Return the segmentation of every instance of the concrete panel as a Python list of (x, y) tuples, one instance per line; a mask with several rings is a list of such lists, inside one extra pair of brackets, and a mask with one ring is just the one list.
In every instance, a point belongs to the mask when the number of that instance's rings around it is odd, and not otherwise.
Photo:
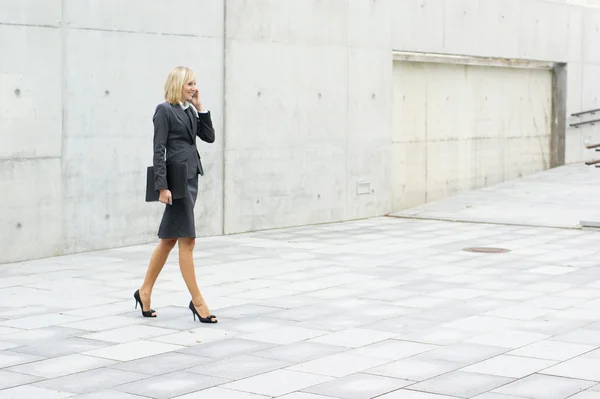
[(519, 94), (523, 96), (524, 107), (520, 108), (521, 129), (515, 129), (509, 137), (532, 137), (545, 136), (550, 134), (550, 124), (552, 101), (552, 79), (551, 72), (543, 70), (539, 71), (535, 70), (528, 70), (520, 81), (521, 85)]
[(391, 209), (394, 210), (406, 209), (423, 204), (428, 202), (427, 193), (427, 158), (428, 154), (426, 141), (420, 142), (406, 143), (396, 143), (392, 145), (391, 154), (391, 172), (390, 176), (391, 180), (392, 200)]
[(45, 0), (41, 1), (37, 0), (0, 0), (0, 24), (23, 25), (46, 26), (59, 26), (62, 16), (62, 0)]
[(431, 141), (464, 139), (470, 135), (470, 124), (472, 118), (465, 114), (473, 111), (463, 105), (468, 103), (469, 90), (465, 90), (466, 83), (464, 71), (469, 68), (461, 65), (436, 65), (430, 64), (426, 66), (427, 86), (427, 106), (426, 110), (427, 120), (427, 140)]
[(591, 8), (585, 10), (583, 17), (582, 35), (579, 40), (579, 44), (583, 49), (583, 62), (590, 63), (600, 64), (600, 53), (599, 49), (600, 45), (600, 9), (595, 9)]
[(48, 256), (54, 256), (62, 254), (62, 205), (61, 162), (59, 158), (45, 158), (41, 159), (21, 161), (7, 160), (0, 161), (0, 187), (6, 188), (0, 198), (0, 206), (3, 210), (2, 214), (0, 236), (1, 247), (0, 262), (9, 262)]
[(414, 51), (443, 53), (445, 40), (444, 34), (445, 12), (445, 8), (449, 7), (444, 0), (431, 1), (427, 0), (402, 0), (398, 1), (392, 1), (392, 49), (402, 51)]
[(570, 29), (569, 25), (570, 21), (569, 10), (571, 6), (563, 4), (546, 2), (541, 0), (529, 0), (521, 3), (521, 9), (522, 13), (519, 33), (520, 43), (518, 58), (550, 61), (565, 62), (569, 61), (570, 46)]
[[(427, 141), (427, 185), (426, 189), (427, 195), (427, 201), (435, 201), (458, 193), (462, 191), (461, 185), (464, 184), (461, 171), (465, 169), (463, 165), (467, 142), (463, 140), (444, 141)], [(420, 177), (414, 176), (413, 179), (417, 179)]]
[(583, 111), (582, 99), (583, 79), (583, 63), (572, 62), (567, 65), (567, 111), (568, 121), (573, 122), (577, 121), (574, 119), (570, 119), (570, 115), (577, 112)]
[(582, 80), (582, 110), (586, 110), (600, 108), (600, 64), (593, 64), (587, 63), (583, 65)]
[(509, 58), (517, 56), (519, 37), (520, 8), (521, 0), (453, 0), (449, 2), (446, 0), (444, 27), (445, 34), (444, 41), (444, 53), (484, 56), (503, 57)]
[(600, 0), (547, 0), (545, 1), (553, 2), (557, 2), (570, 4), (579, 6), (590, 7), (600, 7)]
[[(306, 46), (264, 42), (229, 40), (227, 63), (227, 118), (225, 194), (225, 232), (230, 233), (259, 229), (342, 220), (346, 213), (346, 159), (348, 51), (345, 47)], [(323, 179), (323, 169), (328, 171), (327, 177)]]
[(395, 0), (381, 0), (377, 1), (367, 0), (349, 0), (349, 25), (348, 34), (349, 45), (353, 47), (360, 47), (381, 48), (389, 51), (391, 47), (391, 40), (392, 4)]
[(62, 116), (62, 99), (61, 95), (62, 77), (61, 38), (59, 29), (18, 26), (0, 25), (0, 51), (8, 56), (1, 56), (0, 69), (0, 133), (0, 159), (15, 158), (56, 157), (61, 155)]
[(222, 40), (184, 36), (144, 35), (114, 32), (68, 30), (66, 69), (69, 83), (67, 96), (68, 106), (65, 130), (64, 161), (65, 199), (69, 215), (65, 228), (65, 245), (69, 251), (100, 248), (145, 242), (155, 238), (160, 220), (161, 207), (144, 203), (145, 178), (146, 167), (152, 164), (152, 118), (156, 105), (163, 101), (163, 85), (169, 71), (176, 65), (188, 65), (196, 71), (203, 104), (211, 110), (218, 137), (215, 144), (198, 144), (207, 172), (200, 184), (197, 217), (198, 235), (221, 234), (222, 194), (221, 127), (222, 103)]
[(348, 82), (348, 124), (347, 133), (348, 137), (347, 160), (347, 193), (348, 213), (347, 218), (351, 219), (369, 217), (388, 213), (390, 209), (390, 154), (391, 130), (392, 64), (391, 51), (384, 49), (361, 48), (349, 49)]
[(566, 164), (578, 162), (583, 159), (583, 152), (588, 150), (584, 150), (584, 146), (582, 136), (582, 129), (568, 128), (565, 139), (566, 144), (565, 159)]
[(227, 24), (227, 37), (241, 40), (260, 41), (265, 40), (283, 43), (325, 45), (346, 45), (348, 37), (348, 0), (313, 0), (293, 1), (265, 0), (228, 0), (226, 4)]
[(579, 36), (581, 9), (565, 3), (536, 0), (442, 0), (438, 1), (416, 0), (395, 1), (392, 6), (392, 48), (396, 50), (466, 55), (543, 60), (567, 62), (577, 54), (581, 40)]
[(153, 0), (132, 0), (125, 2), (117, 0), (65, 0), (65, 21), (70, 28), (76, 28), (126, 31), (132, 33), (151, 33), (202, 36), (213, 37), (222, 37), (224, 21), (223, 12), (223, 0), (202, 0), (196, 1), (174, 0), (169, 1)]
[(225, 152), (227, 177), (225, 181), (225, 230), (226, 234), (279, 227), (320, 223), (344, 220), (346, 216), (346, 160), (345, 141), (316, 141), (311, 144), (300, 146), (291, 145), (277, 148), (231, 149)]
[[(427, 138), (427, 80), (414, 78), (427, 68), (429, 64), (423, 63), (404, 63), (401, 65), (394, 61), (393, 74), (393, 106), (392, 110), (393, 128), (391, 134), (393, 143), (425, 142)], [(410, 126), (410, 129), (403, 129), (402, 126)]]
[(550, 168), (550, 137), (545, 135), (534, 137), (510, 138), (505, 140), (505, 157), (504, 180), (509, 180), (528, 175)]
[(391, 209), (391, 192), (390, 188), (391, 170), (391, 149), (389, 140), (383, 139), (374, 139), (368, 142), (349, 141), (346, 155), (347, 161), (347, 210), (346, 219), (356, 219), (383, 215), (388, 213)]
[(569, 53), (568, 58), (569, 62), (581, 62), (583, 58), (583, 47), (585, 39), (583, 33), (585, 28), (584, 26), (585, 16), (589, 10), (579, 7), (569, 7), (569, 35), (568, 39)]
[(227, 149), (277, 147), (291, 145), (302, 145), (345, 137), (347, 97), (347, 70), (348, 56), (346, 47), (317, 47), (231, 40), (228, 45), (227, 104)]
[(392, 74), (393, 64), (391, 52), (382, 49), (352, 48), (348, 50), (348, 73), (347, 86), (348, 128), (347, 132), (350, 139), (366, 142), (381, 138), (389, 141), (391, 137), (391, 126), (392, 88)]
[[(450, 179), (451, 184), (451, 195), (457, 194), (457, 190), (467, 191), (491, 185), (504, 181), (506, 178), (506, 164), (505, 159), (510, 156), (505, 144), (507, 140), (502, 137), (490, 137), (486, 138), (465, 140), (463, 146), (456, 148), (465, 151), (464, 155), (458, 162), (460, 174), (454, 179)], [(438, 170), (438, 175), (444, 171)]]

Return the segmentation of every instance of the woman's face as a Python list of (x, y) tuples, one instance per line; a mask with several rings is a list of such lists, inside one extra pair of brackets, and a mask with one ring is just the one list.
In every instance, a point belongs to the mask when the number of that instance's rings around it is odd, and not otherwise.
[(196, 92), (196, 82), (194, 81), (190, 81), (185, 84), (182, 89), (182, 102), (187, 102), (185, 101), (191, 102), (193, 97)]

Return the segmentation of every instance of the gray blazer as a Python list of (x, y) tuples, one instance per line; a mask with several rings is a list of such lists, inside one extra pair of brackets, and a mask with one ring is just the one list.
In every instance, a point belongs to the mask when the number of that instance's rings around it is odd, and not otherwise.
[(166, 165), (173, 163), (187, 163), (188, 180), (204, 172), (196, 145), (196, 136), (207, 143), (213, 143), (215, 139), (215, 133), (209, 113), (199, 113), (198, 119), (189, 107), (185, 112), (179, 104), (174, 105), (164, 102), (157, 106), (153, 117), (154, 129), (154, 154), (153, 161), (155, 180), (155, 190), (167, 189)]

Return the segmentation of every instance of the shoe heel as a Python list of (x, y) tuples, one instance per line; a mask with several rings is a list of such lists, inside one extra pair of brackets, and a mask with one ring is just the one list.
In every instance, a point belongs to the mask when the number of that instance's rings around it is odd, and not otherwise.
[(141, 312), (144, 317), (156, 317), (155, 311), (151, 308), (148, 312), (143, 310), (143, 305), (139, 294), (139, 290), (137, 290), (134, 294), (134, 298), (136, 303), (135, 305), (135, 309), (137, 309), (138, 302), (141, 308)]
[(198, 316), (198, 320), (203, 323), (217, 323), (216, 317), (213, 315), (211, 315), (205, 318), (200, 315), (197, 311), (191, 300), (189, 306), (189, 307), (192, 312), (194, 317), (194, 321), (196, 321), (196, 316)]
[(189, 308), (191, 311), (193, 315), (194, 319), (195, 322), (196, 320), (196, 311), (193, 305), (192, 301), (190, 301)]

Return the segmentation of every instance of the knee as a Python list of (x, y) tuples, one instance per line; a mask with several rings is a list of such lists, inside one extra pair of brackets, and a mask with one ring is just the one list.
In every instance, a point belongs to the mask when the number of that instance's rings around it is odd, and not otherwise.
[(175, 244), (177, 243), (177, 239), (161, 239), (160, 242), (161, 245), (170, 251), (170, 250), (174, 248)]
[(181, 238), (177, 241), (179, 241), (179, 245), (180, 249), (192, 251), (190, 250), (193, 250), (195, 246), (195, 238)]

